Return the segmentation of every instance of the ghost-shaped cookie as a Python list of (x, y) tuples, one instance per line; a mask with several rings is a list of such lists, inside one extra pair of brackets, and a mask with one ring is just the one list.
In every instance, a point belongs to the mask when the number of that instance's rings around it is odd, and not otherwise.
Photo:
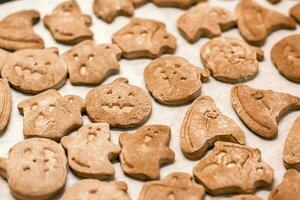
[(0, 134), (4, 132), (6, 128), (10, 118), (12, 103), (11, 90), (9, 86), (8, 81), (5, 79), (0, 79)]
[(294, 19), (299, 23), (300, 23), (300, 3), (298, 3), (290, 9), (290, 16)]

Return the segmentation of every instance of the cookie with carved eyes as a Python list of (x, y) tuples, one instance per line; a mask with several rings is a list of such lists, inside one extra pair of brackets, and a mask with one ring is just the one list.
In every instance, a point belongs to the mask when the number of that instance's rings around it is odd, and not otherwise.
[(65, 84), (67, 77), (67, 65), (64, 61), (60, 56), (57, 48), (49, 48), (45, 49), (26, 49), (20, 50), (10, 54), (5, 60), (2, 67), (1, 76), (9, 81), (10, 85), (16, 89), (24, 93), (36, 94), (44, 91), (48, 89), (57, 89), (61, 87)]
[(118, 73), (120, 68), (118, 61), (121, 57), (121, 50), (117, 45), (113, 44), (108, 44), (96, 45), (93, 41), (87, 40), (80, 43), (73, 47), (62, 55), (62, 57), (68, 66), (69, 79), (72, 85), (98, 85), (103, 82), (106, 78), (112, 74)]
[(118, 158), (120, 151), (120, 147), (110, 142), (110, 138), (109, 125), (105, 123), (94, 123), (92, 124), (84, 125), (78, 130), (78, 134), (75, 136), (66, 136), (61, 139), (62, 146), (67, 150), (68, 156), (68, 161), (69, 165), (76, 175), (85, 178), (104, 179), (108, 179), (114, 177), (115, 171), (110, 161), (114, 161)]
[(248, 86), (244, 84), (238, 84), (232, 87), (231, 94), (231, 101), (236, 113), (246, 126), (256, 134), (266, 139), (272, 139), (277, 136), (278, 126), (277, 122), (282, 116), (288, 112), (298, 110), (300, 109), (300, 98), (286, 93), (271, 91), (273, 90), (267, 90), (255, 89)]
[(253, 78), (258, 72), (259, 66), (258, 61), (262, 61), (264, 57), (264, 53), (262, 49), (255, 47), (253, 47), (242, 41), (238, 39), (229, 37), (218, 37), (220, 38), (215, 38), (207, 42), (201, 49), (201, 59), (203, 64), (211, 73), (214, 78), (223, 82), (234, 83), (246, 81)]
[(230, 198), (232, 200), (263, 200), (263, 199), (257, 196), (253, 195), (237, 195)]
[(5, 79), (0, 79), (0, 134), (4, 132), (8, 124), (10, 118), (11, 112), (12, 103), (11, 90), (9, 86), (8, 81)]
[(28, 199), (40, 200), (49, 199), (61, 191), (65, 184), (67, 173), (67, 162), (64, 150), (61, 146), (55, 142), (48, 139), (40, 138), (30, 138), (32, 139), (27, 139), (18, 143), (11, 148), (9, 152), (8, 158), (0, 158), (0, 175), (6, 179), (7, 179), (12, 195), (16, 198), (22, 200), (30, 200)]
[(171, 34), (166, 31), (166, 27), (164, 23), (154, 20), (139, 18), (132, 18), (129, 24), (124, 27), (113, 35), (112, 39), (113, 43), (117, 44), (121, 49), (123, 53), (123, 57), (128, 59), (145, 58), (149, 58), (154, 59), (165, 53), (174, 53), (177, 47), (176, 42), (176, 38)]
[(236, 8), (237, 22), (238, 27), (241, 34), (248, 43), (252, 45), (260, 46), (264, 44), (269, 34), (280, 29), (295, 29), (296, 25), (295, 21), (291, 18), (273, 10), (268, 9), (257, 4), (255, 0), (240, 0)]
[(202, 2), (207, 0), (152, 0), (153, 3), (158, 6), (163, 7), (175, 7), (183, 9), (186, 9), (198, 3), (198, 2)]
[(290, 9), (290, 16), (294, 19), (299, 23), (300, 23), (300, 3), (298, 3)]
[(89, 28), (92, 22), (92, 18), (88, 15), (82, 14), (80, 9), (78, 5), (75, 0), (71, 0), (62, 3), (57, 6), (53, 11), (51, 15), (46, 15), (43, 20), (45, 26), (51, 33), (54, 39), (58, 42), (64, 44), (71, 45), (76, 44), (84, 40), (89, 39), (93, 39), (93, 34)]
[(209, 71), (205, 69), (201, 69), (191, 64), (184, 58), (176, 56), (164, 56), (154, 60), (145, 68), (144, 75), (145, 82), (149, 91), (155, 99), (159, 102), (163, 104), (170, 105), (178, 105), (185, 104), (192, 101), (200, 95), (202, 85), (202, 81), (207, 81), (209, 76)]
[(20, 102), (18, 105), (19, 112), (24, 116), (23, 125), (23, 133), (25, 138), (36, 137), (48, 138), (53, 140), (58, 141), (64, 136), (73, 130), (78, 128), (83, 124), (83, 119), (81, 114), (84, 110), (84, 102), (79, 96), (73, 95), (62, 96), (55, 90), (48, 90), (44, 92)]
[(121, 166), (125, 174), (136, 179), (145, 180), (152, 180), (159, 179), (160, 173), (160, 167), (163, 165), (169, 164), (173, 162), (175, 158), (175, 153), (168, 147), (171, 135), (171, 131), (168, 126), (160, 125), (148, 125), (138, 129), (135, 133), (122, 133), (119, 137), (119, 142), (121, 147), (121, 151), (120, 158)]
[(210, 6), (206, 3), (200, 3), (186, 12), (179, 18), (177, 22), (177, 26), (181, 34), (188, 42), (193, 43), (197, 42), (201, 37), (207, 37), (211, 38), (215, 37), (220, 36), (223, 31), (233, 28), (236, 24), (236, 20), (233, 14), (223, 8), (219, 7), (214, 7)]
[(152, 109), (152, 105), (151, 98), (148, 93), (141, 88), (134, 86), (129, 84), (128, 79), (124, 78), (118, 78), (111, 83), (106, 85), (102, 85), (97, 87), (93, 89), (87, 94), (86, 99), (86, 111), (89, 118), (92, 122), (103, 122), (108, 123), (110, 127), (125, 128), (135, 127), (140, 125), (144, 123), (149, 117)]
[(200, 160), (193, 170), (194, 177), (198, 182), (203, 184), (209, 194), (216, 195), (222, 195), (232, 193), (255, 193), (256, 188), (269, 187), (273, 181), (273, 169), (267, 164), (261, 161), (261, 154), (259, 150), (254, 148), (232, 143), (224, 142), (216, 142), (213, 150)]

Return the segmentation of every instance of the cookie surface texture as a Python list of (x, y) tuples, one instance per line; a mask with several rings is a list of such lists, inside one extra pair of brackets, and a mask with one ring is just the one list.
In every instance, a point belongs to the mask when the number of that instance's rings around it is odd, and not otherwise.
[(290, 16), (294, 18), (299, 24), (300, 22), (300, 3), (298, 3), (290, 9)]
[(8, 124), (10, 118), (11, 112), (12, 103), (11, 90), (9, 86), (8, 81), (5, 79), (0, 79), (0, 134), (4, 132)]

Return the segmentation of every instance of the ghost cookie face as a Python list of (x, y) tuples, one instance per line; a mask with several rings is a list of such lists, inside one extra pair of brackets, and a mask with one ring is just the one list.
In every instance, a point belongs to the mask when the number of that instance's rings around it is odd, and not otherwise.
[(110, 84), (99, 86), (93, 89), (87, 94), (86, 99), (86, 110), (87, 114), (91, 121), (96, 122), (103, 122), (107, 123), (112, 127), (125, 128), (134, 127), (140, 125), (146, 121), (150, 115), (152, 107), (151, 102), (151, 97), (142, 89), (138, 87), (130, 85), (127, 79), (123, 78), (118, 78)]
[(0, 79), (0, 134), (4, 132), (6, 128), (10, 118), (12, 102), (11, 91), (8, 83), (7, 80), (3, 79)]
[(19, 111), (24, 117), (23, 127), (23, 131), (25, 138), (34, 137), (41, 137), (51, 139), (57, 141), (62, 137), (74, 129), (79, 128), (82, 124), (83, 120), (81, 114), (84, 109), (84, 104), (83, 100), (79, 97), (74, 95), (62, 96), (55, 90), (49, 90), (37, 95), (32, 97), (19, 103), (18, 106)]
[(123, 56), (128, 59), (141, 58), (155, 58), (159, 57), (162, 53), (174, 53), (176, 46), (176, 38), (169, 33), (167, 33), (165, 25), (161, 22), (153, 20), (138, 18), (133, 18), (129, 24), (113, 35), (112, 41), (120, 47), (123, 53)]
[(49, 199), (59, 192), (63, 187), (66, 181), (67, 169), (66, 167), (67, 163), (65, 153), (62, 147), (57, 143), (47, 139), (39, 138), (31, 138), (18, 143), (10, 149), (8, 159), (4, 158), (0, 158), (0, 175), (7, 179), (12, 195), (18, 199), (25, 200), (34, 199), (38, 200)]
[(60, 87), (65, 83), (67, 75), (67, 66), (65, 62), (59, 57), (57, 48), (48, 48), (46, 49), (26, 49), (15, 52), (9, 55), (5, 61), (1, 73), (2, 77), (7, 79), (11, 86), (25, 93), (29, 93), (36, 94), (51, 88), (56, 89)]

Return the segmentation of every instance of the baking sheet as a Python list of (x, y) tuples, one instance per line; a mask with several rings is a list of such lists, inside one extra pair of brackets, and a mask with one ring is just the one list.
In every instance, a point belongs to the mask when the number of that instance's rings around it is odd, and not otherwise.
[[(275, 176), (274, 186), (279, 184), (285, 171), (282, 160), (282, 155), (283, 145), (289, 129), (300, 112), (294, 112), (287, 115), (279, 122), (278, 136), (275, 140), (269, 141), (260, 138), (247, 129), (235, 113), (231, 105), (230, 98), (230, 90), (233, 85), (220, 82), (215, 80), (211, 77), (209, 82), (204, 84), (202, 91), (202, 95), (207, 95), (212, 97), (223, 113), (235, 120), (245, 132), (248, 146), (259, 148), (262, 153), (262, 159), (274, 168)], [(171, 107), (160, 105), (153, 100), (153, 112), (146, 124), (164, 124), (170, 126), (172, 130), (172, 134), (170, 146), (176, 153), (176, 158), (174, 163), (166, 166), (161, 169), (161, 178), (172, 172), (177, 171), (191, 172), (197, 161), (191, 161), (185, 158), (180, 150), (179, 139), (179, 131), (187, 106)], [(259, 74), (252, 80), (246, 83), (255, 88), (268, 89), (272, 89), (276, 91), (282, 91), (300, 96), (299, 85), (289, 81), (280, 75), (270, 60), (270, 51), (273, 45), (283, 37), (294, 34), (299, 33), (299, 25), (296, 31), (281, 30), (274, 33), (269, 36), (266, 43), (263, 47), (265, 54), (265, 61), (260, 62)], [(176, 54), (184, 57), (197, 66), (202, 67), (199, 54), (200, 47), (209, 40), (204, 38), (192, 45), (185, 41), (179, 33), (176, 27), (176, 21), (183, 11), (175, 8), (159, 8), (150, 3), (135, 10), (135, 16), (159, 20), (167, 24), (167, 30), (176, 36), (178, 46)], [(22, 134), (23, 118), (18, 112), (17, 108), (17, 104), (30, 96), (12, 90), (12, 95), (13, 99), (11, 119), (6, 132), (0, 136), (0, 157), (6, 157), (9, 150), (13, 145), (24, 139)], [(92, 0), (77, 0), (83, 12), (91, 15), (93, 19), (93, 23), (91, 29), (94, 33), (94, 39), (96, 43), (110, 43), (112, 34), (117, 31), (129, 22), (129, 18), (123, 17), (119, 17), (111, 24), (107, 24), (95, 17), (92, 13)], [(0, 19), (12, 13), (24, 9), (35, 9), (39, 11), (42, 17), (50, 13), (55, 6), (61, 2), (61, 0), (21, 0), (0, 5)], [(118, 77), (125, 77), (129, 79), (130, 83), (146, 89), (143, 77), (143, 73), (144, 69), (150, 61), (149, 59), (128, 60), (123, 59), (120, 61), (121, 69), (120, 73), (109, 77), (103, 84), (109, 83)], [(124, 175), (119, 162), (113, 164), (116, 171), (115, 180), (122, 180), (128, 183), (129, 193), (133, 200), (137, 199), (144, 182), (135, 180)], [(58, 44), (53, 39), (41, 22), (33, 27), (37, 33), (42, 36), (47, 47), (55, 46), (59, 48), (61, 54), (71, 47)], [(76, 94), (84, 98), (91, 87), (73, 86), (68, 82), (59, 91), (62, 95), (71, 94)], [(287, 14), (289, 9), (299, 1), (286, 0), (276, 5), (270, 4), (265, 0), (257, 0), (260, 4), (281, 12)], [(230, 10), (233, 12), (238, 0), (210, 0), (208, 4), (221, 6)], [(0, 179), (0, 200), (9, 200), (13, 198), (10, 194), (7, 182), (3, 179)], [(79, 179), (73, 175), (70, 170), (68, 177), (66, 188), (76, 183)], [(118, 143), (118, 137), (121, 132), (120, 130), (111, 130), (111, 138), (114, 143)], [(233, 29), (224, 33), (223, 36), (241, 37), (237, 29)], [(265, 190), (259, 190), (256, 194), (263, 198), (267, 198), (269, 191)], [(85, 124), (90, 122), (86, 116), (84, 116)], [(206, 199), (211, 199), (207, 194)]]

